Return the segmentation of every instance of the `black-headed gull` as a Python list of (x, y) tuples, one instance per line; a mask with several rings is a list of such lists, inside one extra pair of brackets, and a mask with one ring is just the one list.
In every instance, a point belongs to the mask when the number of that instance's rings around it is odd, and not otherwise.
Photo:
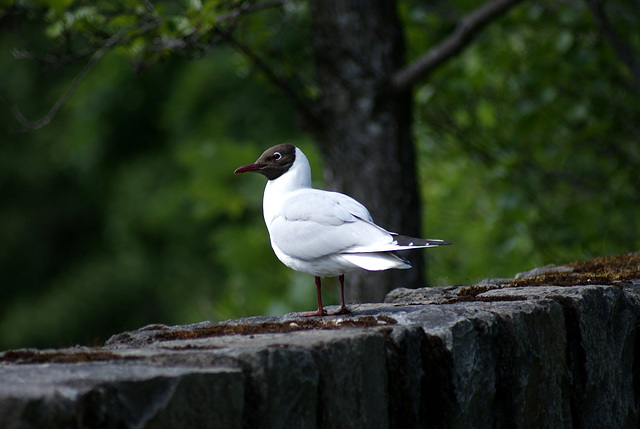
[(410, 263), (394, 252), (400, 250), (433, 247), (452, 243), (444, 240), (412, 238), (389, 232), (373, 223), (370, 213), (361, 203), (344, 194), (311, 188), (311, 172), (308, 160), (300, 149), (290, 144), (280, 144), (266, 150), (255, 163), (236, 168), (235, 173), (258, 172), (268, 179), (263, 198), (263, 213), (273, 249), (279, 260), (292, 269), (315, 276), (317, 290), (318, 310), (301, 316), (322, 316), (327, 314), (322, 305), (321, 296), (321, 277), (339, 277), (341, 292), (341, 308), (335, 314), (349, 313), (344, 301), (344, 274), (362, 269), (374, 271), (411, 268)]

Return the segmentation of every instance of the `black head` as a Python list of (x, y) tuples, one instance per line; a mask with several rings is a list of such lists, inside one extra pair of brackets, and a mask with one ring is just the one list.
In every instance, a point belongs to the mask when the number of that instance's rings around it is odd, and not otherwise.
[(262, 174), (270, 180), (276, 179), (288, 171), (295, 161), (296, 147), (290, 144), (279, 144), (268, 149), (261, 155), (255, 163), (242, 166), (236, 169), (233, 173), (256, 172)]

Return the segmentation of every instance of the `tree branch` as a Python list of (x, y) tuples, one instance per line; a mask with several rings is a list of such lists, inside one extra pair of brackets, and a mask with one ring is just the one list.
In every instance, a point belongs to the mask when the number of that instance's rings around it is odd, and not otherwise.
[(408, 91), (419, 81), (425, 78), (436, 68), (462, 51), (472, 41), (473, 37), (487, 25), (504, 14), (523, 0), (493, 0), (470, 13), (460, 21), (455, 30), (450, 36), (411, 64), (398, 71), (391, 77), (388, 89), (391, 93), (398, 94)]
[(280, 77), (274, 71), (264, 60), (251, 49), (234, 38), (230, 35), (225, 35), (227, 42), (235, 49), (247, 57), (268, 79), (273, 84), (282, 90), (285, 96), (289, 99), (299, 112), (303, 115), (307, 125), (311, 125), (317, 122), (318, 117), (313, 108), (313, 103), (308, 101), (299, 95), (289, 83), (287, 80)]
[[(70, 99), (81, 82), (105, 54), (115, 46), (121, 45), (134, 38), (148, 33), (161, 27), (163, 23), (163, 19), (159, 14), (150, 0), (143, 0), (147, 13), (140, 16), (139, 22), (121, 30), (112, 36), (102, 41), (96, 46), (63, 56), (53, 53), (48, 53), (41, 55), (32, 52), (13, 50), (14, 57), (20, 59), (34, 59), (46, 64), (59, 66), (68, 64), (89, 57), (91, 57), (82, 69), (73, 79), (70, 85), (50, 109), (44, 117), (33, 122), (28, 120), (21, 111), (17, 104), (13, 103), (7, 96), (0, 92), (0, 98), (8, 103), (15, 117), (22, 127), (16, 131), (26, 132), (38, 129), (50, 123), (57, 114)], [(245, 0), (237, 3), (228, 13), (222, 14), (216, 19), (216, 27), (225, 24), (231, 29), (237, 25), (237, 21), (244, 16), (263, 9), (282, 6), (284, 0), (267, 0), (259, 2), (255, 0)], [(193, 47), (201, 51), (201, 56), (211, 48), (211, 44), (198, 45), (198, 33), (179, 39), (171, 39), (161, 36), (153, 40), (148, 52), (169, 50), (185, 56), (190, 56), (189, 48)], [(270, 77), (265, 63), (260, 63), (260, 59), (255, 54), (252, 58), (263, 71), (279, 86), (293, 99), (296, 94), (290, 89), (286, 90), (286, 83), (274, 75)], [(252, 54), (249, 50), (245, 48), (245, 54)], [(218, 28), (213, 30), (222, 31)]]
[[(50, 123), (64, 105), (68, 102), (80, 83), (98, 61), (104, 54), (105, 50), (98, 50), (92, 57), (82, 70), (76, 75), (69, 87), (54, 104), (46, 115), (37, 121), (29, 122), (20, 111), (17, 105), (13, 103), (11, 103), (12, 110), (15, 116), (22, 125), (21, 132), (36, 130)], [(7, 100), (6, 97), (2, 96)]]
[[(58, 100), (54, 104), (44, 117), (36, 121), (32, 122), (28, 121), (16, 104), (11, 102), (2, 94), (2, 98), (10, 104), (15, 117), (22, 125), (21, 132), (36, 130), (50, 123), (51, 121), (68, 101), (75, 91), (80, 83), (92, 69), (98, 61), (101, 58), (112, 48), (121, 42), (124, 38), (127, 32), (128, 28), (122, 30), (105, 41), (99, 49), (95, 51), (88, 62), (74, 78), (71, 84)], [(146, 25), (141, 28), (147, 30)]]
[(628, 67), (634, 79), (634, 87), (636, 91), (640, 91), (640, 63), (635, 57), (631, 49), (620, 37), (613, 26), (608, 19), (604, 10), (603, 4), (601, 0), (585, 0), (591, 10), (596, 22), (604, 37), (612, 47), (617, 55)]

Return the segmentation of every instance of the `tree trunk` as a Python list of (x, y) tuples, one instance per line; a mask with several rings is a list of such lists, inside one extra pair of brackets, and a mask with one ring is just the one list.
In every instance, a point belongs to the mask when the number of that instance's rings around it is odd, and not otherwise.
[[(397, 16), (395, 0), (310, 0), (313, 28), (313, 42), (317, 79), (321, 93), (316, 112), (322, 120), (312, 130), (323, 157), (326, 180), (329, 188), (348, 194), (362, 203), (368, 208), (377, 224), (395, 232), (420, 237), (421, 214), (412, 135), (412, 102), (410, 93), (392, 97), (383, 96), (381, 91), (391, 75), (404, 64), (404, 40), (401, 26)], [(346, 290), (348, 301), (367, 302), (380, 302), (390, 290), (399, 287), (416, 287), (424, 285), (425, 258), (422, 250), (405, 256), (412, 262), (413, 269), (348, 275)]]

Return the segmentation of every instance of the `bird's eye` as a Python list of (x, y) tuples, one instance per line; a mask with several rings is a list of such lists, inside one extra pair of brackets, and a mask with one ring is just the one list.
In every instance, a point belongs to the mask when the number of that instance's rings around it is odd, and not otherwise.
[(282, 157), (281, 153), (279, 152), (274, 152), (274, 154), (272, 156), (273, 159), (276, 160), (280, 160)]

